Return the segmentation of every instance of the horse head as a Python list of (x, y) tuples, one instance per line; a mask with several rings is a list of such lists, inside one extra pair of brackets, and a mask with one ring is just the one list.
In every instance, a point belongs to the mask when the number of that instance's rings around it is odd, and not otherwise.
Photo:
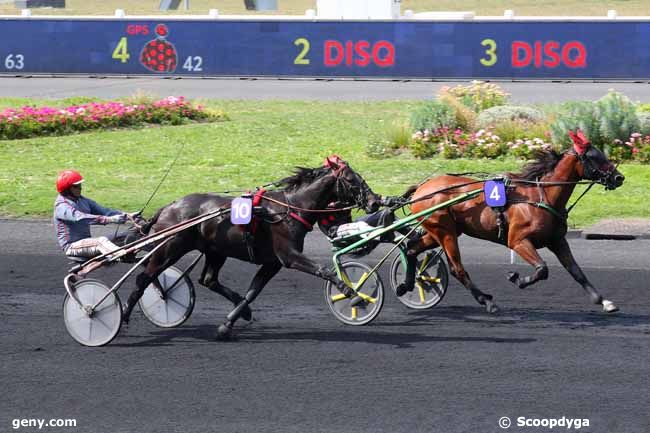
[(575, 133), (569, 130), (569, 135), (574, 144), (573, 149), (570, 153), (574, 155), (578, 158), (579, 162), (577, 169), (578, 174), (581, 178), (594, 181), (604, 185), (606, 189), (612, 190), (621, 186), (625, 179), (624, 175), (618, 171), (615, 165), (610, 162), (602, 151), (592, 145), (588, 139), (579, 128)]
[(376, 212), (380, 206), (381, 197), (373, 192), (362, 177), (351, 168), (348, 163), (335, 154), (326, 158), (323, 166), (331, 169), (332, 173), (336, 180), (336, 199), (338, 202), (356, 206), (363, 209), (368, 213)]

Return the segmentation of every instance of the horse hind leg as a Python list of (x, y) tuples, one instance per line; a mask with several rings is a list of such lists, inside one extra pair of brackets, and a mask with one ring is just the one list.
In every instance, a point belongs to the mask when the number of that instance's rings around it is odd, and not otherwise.
[[(182, 248), (182, 245), (172, 241), (160, 250), (156, 251), (147, 263), (145, 270), (136, 277), (136, 287), (131, 293), (123, 309), (122, 320), (125, 324), (129, 323), (131, 312), (144, 293), (146, 289), (152, 282), (156, 283), (159, 275), (166, 269), (175, 263), (190, 250), (186, 248)], [(158, 283), (157, 287), (160, 287)]]
[(488, 313), (498, 313), (499, 308), (493, 300), (492, 295), (482, 292), (473, 282), (462, 264), (458, 244), (457, 236), (452, 233), (443, 233), (435, 237), (446, 253), (450, 266), (450, 270), (453, 276), (467, 288), (479, 304), (484, 305)]
[[(243, 301), (244, 297), (226, 286), (221, 284), (218, 279), (219, 273), (227, 258), (223, 256), (217, 256), (211, 255), (206, 257), (206, 262), (200, 278), (199, 283), (205, 286), (211, 291), (220, 294), (233, 303), (235, 307)], [(249, 306), (247, 305), (241, 310), (241, 318), (247, 321), (252, 321), (252, 312)]]
[(253, 302), (265, 286), (278, 272), (282, 267), (281, 262), (274, 262), (269, 264), (264, 264), (257, 272), (250, 285), (245, 297), (228, 315), (225, 323), (219, 326), (217, 332), (217, 339), (222, 340), (229, 340), (232, 336), (232, 329), (235, 323), (242, 314), (242, 312), (249, 304)]
[(409, 240), (407, 244), (406, 256), (407, 266), (405, 274), (405, 281), (398, 285), (395, 290), (398, 297), (402, 297), (405, 293), (413, 290), (415, 285), (415, 279), (417, 260), (417, 256), (422, 252), (438, 246), (437, 242), (428, 233), (423, 236), (416, 239)]
[(531, 275), (521, 278), (517, 272), (508, 272), (508, 280), (522, 289), (535, 283), (540, 280), (544, 280), (548, 278), (548, 265), (542, 260), (533, 244), (528, 239), (524, 239), (511, 246), (514, 251), (528, 263), (535, 267), (535, 272)]

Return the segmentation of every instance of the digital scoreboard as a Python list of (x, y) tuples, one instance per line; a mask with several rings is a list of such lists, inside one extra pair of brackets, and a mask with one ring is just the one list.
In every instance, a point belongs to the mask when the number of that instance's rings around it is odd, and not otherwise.
[(73, 74), (318, 77), (473, 78), (534, 79), (650, 79), (650, 22), (612, 21), (474, 21), (470, 22), (426, 21), (371, 21), (191, 20), (143, 20), (135, 19), (0, 19), (0, 74)]

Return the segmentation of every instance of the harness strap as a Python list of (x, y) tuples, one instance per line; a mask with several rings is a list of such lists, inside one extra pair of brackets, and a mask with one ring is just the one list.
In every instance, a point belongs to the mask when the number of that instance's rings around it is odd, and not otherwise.
[[(254, 263), (255, 262), (254, 245), (254, 236), (256, 232), (258, 225), (258, 218), (253, 215), (252, 219), (249, 225), (241, 227), (243, 234), (244, 241), (246, 245), (250, 260)], [(267, 190), (262, 187), (257, 190), (252, 199), (252, 204), (253, 208), (259, 206), (262, 200), (263, 196)]]
[(307, 221), (307, 220), (296, 213), (294, 212), (290, 212), (289, 215), (292, 218), (298, 221), (304, 225), (308, 232), (313, 230), (313, 225)]
[(267, 191), (266, 189), (262, 188), (257, 190), (252, 200), (252, 204), (255, 208), (255, 206), (259, 206), (263, 197), (263, 196)]
[(541, 208), (549, 212), (564, 222), (566, 219), (566, 215), (557, 210), (549, 205), (543, 202), (537, 202), (525, 201), (512, 201), (508, 204), (517, 204), (522, 203), (531, 205), (536, 207)]

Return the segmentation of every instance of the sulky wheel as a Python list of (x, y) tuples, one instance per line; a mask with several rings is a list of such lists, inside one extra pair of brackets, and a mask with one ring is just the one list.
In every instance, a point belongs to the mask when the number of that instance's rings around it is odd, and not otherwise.
[(179, 280), (183, 272), (175, 267), (169, 267), (158, 276), (159, 288), (153, 283), (148, 286), (145, 291), (139, 302), (140, 308), (147, 319), (156, 326), (164, 328), (171, 328), (179, 326), (187, 320), (191, 314), (193, 310), (195, 302), (195, 296), (194, 287), (189, 277), (186, 275)]
[[(442, 299), (446, 293), (448, 285), (448, 269), (444, 261), (438, 251), (432, 250), (418, 256), (416, 268), (416, 282), (414, 290), (410, 292), (406, 292), (403, 296), (398, 297), (399, 301), (408, 307), (414, 309), (425, 309), (430, 308), (438, 304)], [(405, 280), (406, 268), (406, 259), (403, 253), (397, 255), (391, 264), (390, 273), (390, 280), (393, 291), (395, 292), (397, 286)]]
[(325, 294), (327, 303), (330, 309), (338, 320), (350, 325), (363, 325), (368, 323), (374, 319), (379, 313), (383, 305), (384, 298), (382, 281), (376, 272), (370, 275), (371, 268), (363, 263), (350, 261), (346, 262), (341, 265), (342, 270), (347, 276), (351, 284), (356, 286), (364, 274), (370, 274), (366, 280), (357, 291), (361, 294), (352, 298), (348, 298), (339, 291), (336, 286), (328, 281), (325, 284)]
[[(81, 307), (68, 293), (63, 300), (63, 315), (66, 328), (71, 337), (79, 343), (85, 346), (102, 346), (111, 342), (119, 332), (122, 319), (122, 307), (119, 298), (115, 292), (109, 293), (110, 289), (100, 281), (92, 279), (84, 279), (74, 284), (73, 289), (75, 297), (82, 303)], [(93, 309), (94, 305), (107, 295), (109, 296)]]

